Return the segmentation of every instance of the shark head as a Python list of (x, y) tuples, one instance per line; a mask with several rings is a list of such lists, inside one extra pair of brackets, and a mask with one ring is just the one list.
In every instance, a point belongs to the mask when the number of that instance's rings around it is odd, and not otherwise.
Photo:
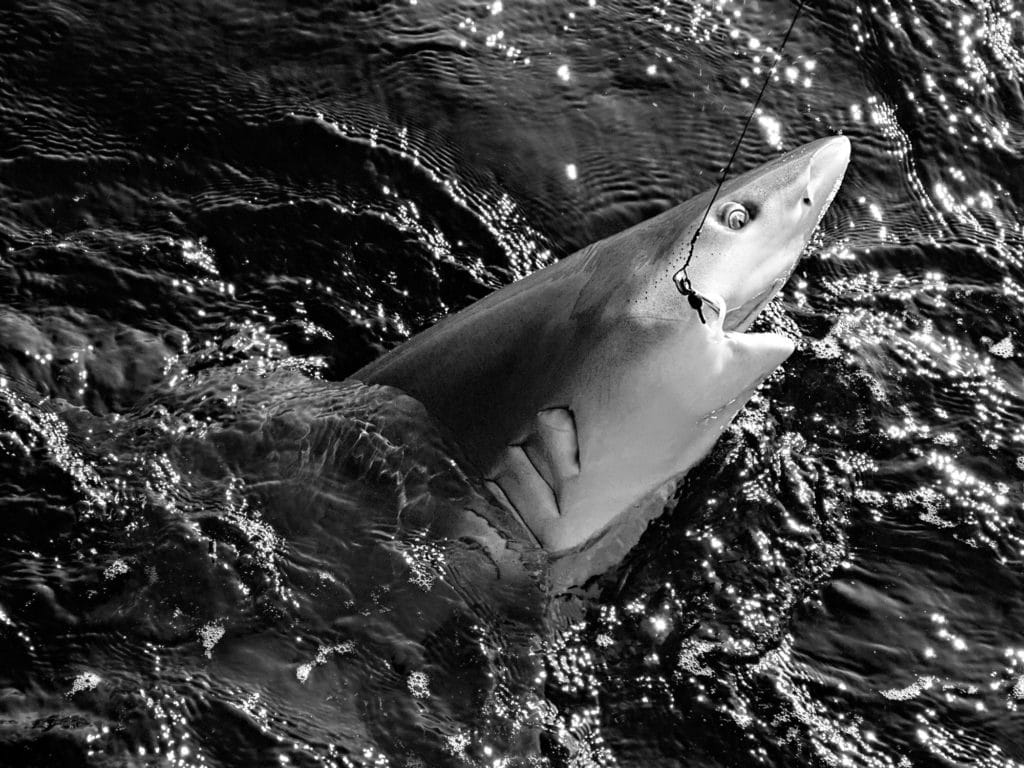
[[(710, 449), (718, 435), (755, 390), (795, 350), (792, 340), (780, 334), (746, 332), (763, 309), (785, 284), (807, 243), (838, 190), (849, 161), (851, 145), (845, 137), (831, 137), (807, 144), (723, 184), (717, 195), (709, 191), (632, 228), (586, 248), (580, 267), (588, 276), (573, 309), (578, 345), (593, 351), (606, 347), (625, 362), (615, 367), (609, 359), (597, 364), (608, 377), (603, 392), (624, 408), (632, 391), (651, 406), (629, 410), (631, 423), (610, 424), (615, 409), (604, 406), (592, 439), (617, 433), (618, 462), (628, 451), (624, 435), (635, 431), (635, 453), (645, 454), (654, 476), (683, 472)], [(680, 291), (684, 275), (701, 299), (703, 320)], [(613, 453), (612, 445), (603, 445), (595, 454)], [(568, 535), (559, 542), (566, 545), (577, 536)], [(651, 442), (664, 432), (662, 446)], [(586, 452), (586, 443), (581, 438), (580, 453)]]
[(680, 296), (680, 284), (685, 277), (702, 299), (707, 324), (727, 333), (745, 331), (786, 282), (806, 244), (838, 191), (850, 158), (850, 140), (839, 136), (811, 142), (725, 183), (716, 194), (711, 190), (636, 226), (590, 246), (587, 266), (595, 273), (576, 306), (579, 311), (616, 319), (629, 316), (667, 319), (686, 324), (699, 317)]
[[(745, 331), (765, 305), (784, 285), (805, 246), (838, 191), (850, 157), (849, 139), (840, 136), (823, 139), (800, 147), (763, 166), (725, 183), (713, 202), (694, 245), (692, 260), (687, 271), (689, 279), (711, 303), (722, 329), (727, 332)], [(671, 270), (686, 263), (687, 247), (674, 249), (667, 262)]]
[[(553, 553), (577, 551), (599, 538), (615, 540), (624, 554), (659, 507), (649, 504), (650, 495), (681, 477), (708, 453), (721, 433), (761, 383), (794, 351), (793, 341), (779, 334), (746, 332), (763, 308), (782, 288), (839, 187), (850, 156), (849, 140), (836, 137), (810, 143), (723, 184), (716, 196), (711, 190), (629, 229), (598, 242), (483, 299), (414, 338), (355, 374), (355, 379), (400, 387), (418, 399), (454, 434), (469, 464), (486, 482), (495, 497), (520, 519), (536, 543)], [(685, 277), (701, 299), (704, 323), (679, 288)]]

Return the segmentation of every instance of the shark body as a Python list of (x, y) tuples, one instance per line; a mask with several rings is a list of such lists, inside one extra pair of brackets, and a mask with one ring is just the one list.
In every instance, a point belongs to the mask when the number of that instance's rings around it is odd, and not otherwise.
[[(793, 341), (778, 334), (744, 332), (784, 284), (837, 190), (849, 161), (850, 144), (843, 136), (809, 143), (724, 184), (716, 196), (709, 191), (629, 229), (594, 244), (493, 293), (407, 341), (353, 375), (360, 382), (398, 387), (419, 400), (458, 440), (471, 473), (482, 479), (497, 501), (517, 517), (537, 545), (554, 554), (579, 551), (595, 539), (634, 529), (619, 550), (628, 550), (652, 514), (648, 501), (653, 493), (678, 481), (711, 450), (717, 438), (761, 383), (794, 351)], [(680, 291), (678, 281), (698, 229), (686, 275), (703, 300), (704, 323)]]

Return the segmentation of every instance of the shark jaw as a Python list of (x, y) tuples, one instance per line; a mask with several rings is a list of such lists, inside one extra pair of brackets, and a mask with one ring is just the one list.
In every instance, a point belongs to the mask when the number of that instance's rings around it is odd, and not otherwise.
[(724, 330), (731, 332), (745, 332), (752, 324), (764, 309), (781, 290), (788, 280), (788, 275), (774, 280), (769, 286), (739, 307), (726, 310), (723, 325)]
[[(709, 191), (499, 290), (408, 341), (353, 375), (362, 382), (397, 386), (419, 400), (459, 443), (467, 470), (481, 478), (496, 500), (521, 520), (531, 542), (554, 554), (570, 553), (577, 563), (598, 539), (605, 544), (600, 562), (607, 566), (626, 553), (661, 506), (649, 504), (652, 492), (672, 485), (705, 456), (759, 384), (793, 352), (793, 342), (780, 334), (744, 332), (782, 287), (837, 190), (849, 159), (849, 141), (839, 136), (810, 143), (723, 184), (695, 241), (693, 237), (713, 195)], [(701, 322), (674, 282), (694, 242), (688, 273), (694, 289), (708, 300), (707, 324)], [(587, 575), (575, 568), (573, 578)]]

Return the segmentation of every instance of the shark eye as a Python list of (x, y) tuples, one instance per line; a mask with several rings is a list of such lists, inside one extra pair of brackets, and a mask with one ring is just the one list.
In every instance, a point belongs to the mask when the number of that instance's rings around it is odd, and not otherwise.
[(734, 202), (728, 202), (722, 206), (721, 213), (721, 219), (729, 229), (734, 230), (742, 229), (748, 222), (750, 218), (748, 210), (741, 204)]

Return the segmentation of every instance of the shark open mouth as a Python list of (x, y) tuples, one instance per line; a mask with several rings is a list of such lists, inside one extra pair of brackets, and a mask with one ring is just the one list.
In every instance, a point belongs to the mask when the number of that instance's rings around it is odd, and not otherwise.
[(764, 308), (779, 292), (788, 280), (788, 272), (786, 276), (775, 279), (764, 289), (739, 307), (728, 309), (723, 322), (723, 330), (733, 332), (744, 332), (750, 327)]

